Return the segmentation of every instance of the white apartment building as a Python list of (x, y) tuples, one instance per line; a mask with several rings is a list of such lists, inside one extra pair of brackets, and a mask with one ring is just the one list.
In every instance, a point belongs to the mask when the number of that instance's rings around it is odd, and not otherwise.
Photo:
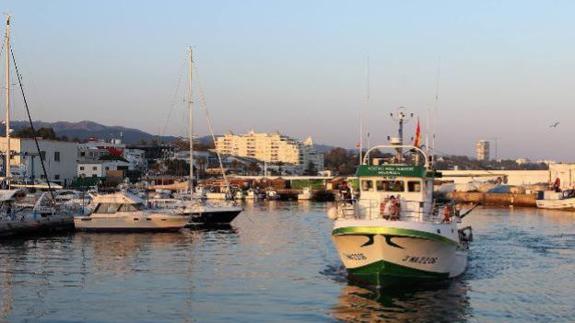
[(243, 135), (237, 135), (229, 133), (216, 139), (216, 149), (220, 152), (227, 155), (253, 158), (273, 164), (282, 163), (290, 164), (299, 166), (301, 172), (304, 170), (310, 162), (314, 165), (316, 170), (320, 171), (324, 169), (323, 155), (315, 150), (312, 139), (308, 138), (303, 141), (283, 135), (278, 132), (270, 133), (257, 133), (252, 130), (248, 133)]
[[(77, 157), (77, 143), (52, 140), (38, 139), (41, 154), (38, 154), (34, 139), (30, 138), (11, 138), (10, 142), (12, 154), (11, 155), (11, 173), (15, 176), (20, 176), (26, 178), (45, 179), (40, 160), (40, 155), (44, 161), (49, 181), (65, 186), (72, 182), (76, 175)], [(6, 149), (6, 137), (0, 137), (0, 151), (4, 152)], [(5, 163), (2, 157), (1, 170), (2, 176), (4, 175)]]
[(476, 145), (476, 156), (477, 160), (482, 161), (486, 161), (490, 160), (490, 142), (486, 140), (479, 140)]
[(92, 140), (78, 145), (78, 161), (81, 162), (98, 161), (103, 157), (109, 155), (111, 151), (115, 151), (121, 154), (129, 163), (128, 170), (144, 170), (147, 166), (147, 162), (145, 156), (145, 151), (140, 149), (134, 149), (126, 148), (126, 145), (119, 139), (113, 139), (109, 141), (99, 140)]
[(82, 161), (78, 162), (77, 167), (77, 176), (80, 178), (90, 177), (94, 177), (99, 178), (106, 177), (109, 171), (127, 170), (129, 166), (129, 163), (124, 161), (118, 160), (107, 160), (103, 161), (102, 160), (98, 161)]

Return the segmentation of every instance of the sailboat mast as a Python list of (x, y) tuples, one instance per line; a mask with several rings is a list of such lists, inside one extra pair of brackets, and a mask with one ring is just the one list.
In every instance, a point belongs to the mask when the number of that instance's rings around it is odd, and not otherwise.
[(193, 155), (193, 107), (192, 84), (193, 62), (193, 58), (192, 49), (190, 45), (189, 50), (189, 60), (190, 58), (189, 67), (189, 85), (188, 92), (189, 98), (188, 96), (189, 122), (189, 147), (190, 163), (189, 168), (190, 180), (189, 184), (191, 197), (193, 198), (194, 186)]
[(5, 48), (6, 48), (5, 53), (6, 58), (5, 63), (5, 81), (6, 85), (5, 102), (6, 107), (5, 126), (6, 135), (5, 172), (6, 181), (9, 187), (10, 183), (11, 171), (10, 173), (11, 168), (10, 151), (11, 153), (10, 136), (10, 104), (11, 100), (10, 95), (10, 54), (11, 50), (10, 43), (10, 16), (8, 15), (6, 19), (6, 33), (5, 37), (6, 41)]

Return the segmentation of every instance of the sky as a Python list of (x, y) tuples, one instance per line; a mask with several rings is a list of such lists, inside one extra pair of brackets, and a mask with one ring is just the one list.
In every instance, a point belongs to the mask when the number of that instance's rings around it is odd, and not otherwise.
[[(216, 132), (278, 131), (302, 139), (311, 135), (316, 143), (353, 147), (359, 140), (359, 121), (362, 114), (371, 144), (382, 143), (397, 130), (388, 115), (402, 105), (419, 116), (424, 132), (435, 127), (437, 151), (441, 153), (474, 155), (476, 140), (497, 138), (499, 157), (575, 161), (574, 137), (575, 75), (575, 2), (571, 1), (252, 1), (62, 1), (0, 0), (0, 10), (12, 14), (12, 43), (34, 119), (46, 121), (73, 121), (90, 120), (109, 125), (121, 125), (164, 135), (185, 135), (187, 118), (184, 100), (187, 81), (187, 48), (192, 45), (197, 72), (194, 76), (194, 101), (199, 103), (200, 83)], [(196, 103), (194, 129), (199, 136), (208, 133), (204, 116)], [(24, 119), (21, 100), (16, 97), (13, 118)], [(415, 119), (407, 124), (406, 137), (413, 136)], [(438, 120), (431, 128), (429, 120)], [(548, 126), (558, 121), (556, 129)]]

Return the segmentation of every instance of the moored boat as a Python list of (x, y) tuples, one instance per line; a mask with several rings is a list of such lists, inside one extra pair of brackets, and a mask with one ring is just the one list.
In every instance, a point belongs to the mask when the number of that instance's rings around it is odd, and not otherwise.
[(183, 216), (165, 208), (151, 208), (146, 205), (145, 201), (132, 194), (124, 192), (100, 195), (95, 196), (92, 201), (93, 207), (93, 212), (87, 216), (78, 216), (74, 218), (74, 224), (77, 230), (84, 231), (119, 232), (142, 231), (176, 231), (184, 228), (189, 221), (189, 216)]

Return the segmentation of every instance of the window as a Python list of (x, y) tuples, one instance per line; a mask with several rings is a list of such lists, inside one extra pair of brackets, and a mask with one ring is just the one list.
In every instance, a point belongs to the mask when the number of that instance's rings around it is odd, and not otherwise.
[(387, 181), (383, 181), (379, 180), (377, 181), (376, 182), (376, 190), (379, 191), (388, 191), (389, 187), (389, 182)]
[(405, 182), (397, 180), (399, 181), (389, 181), (389, 187), (388, 191), (393, 192), (403, 192), (404, 190), (404, 183)]
[(421, 192), (421, 182), (419, 181), (408, 181), (408, 192)]
[(397, 181), (383, 180), (379, 181), (380, 180), (376, 181), (376, 187), (377, 191), (390, 192), (403, 192), (404, 190), (404, 182), (399, 180)]
[(105, 168), (106, 171), (110, 169), (109, 168), (107, 165)]
[(144, 209), (143, 208), (143, 205), (141, 204), (122, 204), (119, 209), (119, 212), (133, 212)]
[(80, 151), (80, 156), (83, 157), (85, 157), (86, 154), (83, 150), (81, 153)]
[(45, 151), (41, 151), (40, 154), (42, 162), (43, 161), (47, 160), (46, 159), (46, 153)]
[(93, 166), (92, 169), (94, 171), (98, 170), (97, 169), (97, 166)]
[(55, 180), (59, 180), (60, 179), (60, 175), (56, 174), (55, 176), (54, 174), (54, 178)]
[(54, 151), (54, 161), (60, 162), (58, 161), (60, 161), (60, 152), (56, 151), (55, 153)]
[(373, 181), (369, 180), (363, 180), (361, 181), (362, 187), (362, 191), (373, 191)]
[(94, 213), (103, 214), (107, 214), (116, 213), (120, 207), (122, 205), (115, 203), (102, 203), (98, 205), (94, 211)]
[(80, 166), (79, 169), (82, 171), (85, 169), (84, 166)]

